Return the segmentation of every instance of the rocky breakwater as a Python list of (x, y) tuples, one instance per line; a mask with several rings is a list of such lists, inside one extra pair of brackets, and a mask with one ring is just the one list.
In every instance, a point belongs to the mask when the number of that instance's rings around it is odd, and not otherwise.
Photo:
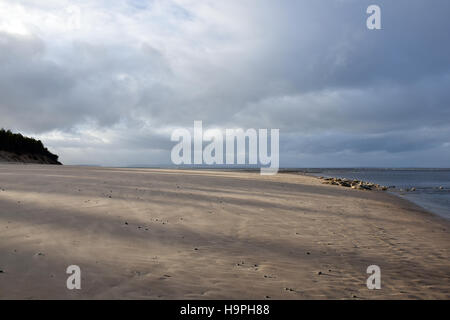
[(323, 180), (321, 184), (326, 184), (339, 186), (346, 187), (354, 189), (363, 190), (378, 190), (385, 191), (389, 189), (388, 187), (373, 183), (359, 180), (355, 180), (344, 178), (331, 178), (319, 177), (319, 179)]

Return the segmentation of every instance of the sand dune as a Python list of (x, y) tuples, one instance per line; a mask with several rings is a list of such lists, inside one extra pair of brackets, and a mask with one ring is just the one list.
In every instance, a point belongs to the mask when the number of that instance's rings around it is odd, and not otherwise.
[[(450, 298), (450, 244), (449, 223), (387, 193), (354, 190), (321, 184), (316, 178), (293, 174), (266, 176), (245, 172), (190, 171), (26, 165), (0, 165), (0, 271), (0, 299), (78, 299), (130, 298), (163, 299), (326, 299), (380, 299)], [(66, 267), (77, 264), (82, 269), (82, 290), (66, 289)], [(368, 290), (366, 286), (366, 268), (373, 264), (381, 266), (382, 290)]]

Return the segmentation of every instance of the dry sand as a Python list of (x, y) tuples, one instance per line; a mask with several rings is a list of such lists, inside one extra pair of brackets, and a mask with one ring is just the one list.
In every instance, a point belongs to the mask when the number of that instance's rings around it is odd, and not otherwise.
[[(318, 179), (296, 174), (280, 174), (276, 176), (261, 176), (257, 173), (229, 172), (157, 170), (2, 164), (0, 168), (0, 271), (0, 299), (41, 299), (103, 299), (107, 298), (190, 299), (323, 299), (384, 298), (393, 299), (450, 299), (450, 244), (449, 223), (403, 200), (382, 192), (353, 190), (336, 186), (322, 185)], [(70, 291), (66, 287), (66, 267), (77, 264), (82, 270), (82, 289)], [(368, 290), (366, 286), (366, 268), (373, 264), (381, 266), (382, 290)]]

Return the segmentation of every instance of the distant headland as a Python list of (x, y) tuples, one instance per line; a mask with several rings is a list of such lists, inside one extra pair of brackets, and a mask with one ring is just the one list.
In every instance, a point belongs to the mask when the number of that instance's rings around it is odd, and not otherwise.
[(10, 130), (0, 129), (0, 162), (18, 162), (27, 163), (50, 164), (62, 165), (58, 160), (58, 155), (53, 154), (45, 147), (41, 141), (32, 138), (26, 137), (19, 133), (12, 133)]

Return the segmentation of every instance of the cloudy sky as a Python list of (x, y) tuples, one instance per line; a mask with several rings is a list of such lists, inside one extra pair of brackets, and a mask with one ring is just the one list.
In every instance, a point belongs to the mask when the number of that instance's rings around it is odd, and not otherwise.
[[(280, 161), (282, 166), (310, 167), (329, 166), (448, 167), (450, 161), (450, 2), (446, 0), (328, 0), (324, 1), (306, 0), (123, 0), (119, 1), (97, 0), (0, 0), (0, 127), (40, 138), (66, 164), (94, 164), (118, 166), (170, 163), (171, 133), (177, 127), (192, 128), (194, 120), (202, 120), (206, 128), (280, 128)], [(381, 6), (382, 30), (368, 30), (366, 9), (371, 3)]]

